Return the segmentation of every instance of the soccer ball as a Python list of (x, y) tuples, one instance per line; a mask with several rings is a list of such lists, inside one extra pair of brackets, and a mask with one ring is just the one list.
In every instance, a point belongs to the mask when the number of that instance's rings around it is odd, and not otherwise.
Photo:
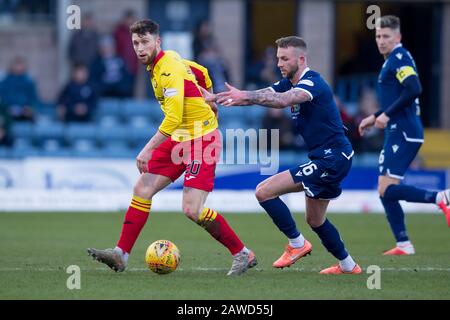
[(179, 250), (175, 244), (168, 240), (157, 240), (150, 245), (146, 251), (145, 260), (149, 269), (154, 272), (158, 274), (167, 274), (175, 271), (178, 266), (180, 262), (180, 255)]

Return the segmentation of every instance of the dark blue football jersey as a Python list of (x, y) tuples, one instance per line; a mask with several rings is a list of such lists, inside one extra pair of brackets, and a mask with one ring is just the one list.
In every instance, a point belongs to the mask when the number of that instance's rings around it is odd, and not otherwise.
[(294, 87), (288, 78), (284, 78), (270, 87), (277, 92), (285, 92), (291, 90), (301, 90), (307, 93), (311, 98), (311, 100), (291, 107), (291, 114), (295, 129), (301, 134), (309, 151), (310, 156), (323, 156), (323, 150), (330, 147), (343, 147), (347, 150), (351, 150), (351, 145), (345, 134), (344, 127), (331, 89), (323, 79), (319, 73), (306, 68), (297, 84)]
[[(386, 110), (394, 102), (399, 98), (403, 89), (402, 82), (410, 76), (418, 76), (417, 69), (413, 58), (409, 52), (400, 44), (394, 48), (385, 61), (380, 72), (378, 80), (377, 93), (380, 104), (382, 110)], [(399, 126), (408, 138), (423, 138), (423, 129), (420, 118), (420, 114), (419, 97), (411, 105), (392, 115), (388, 126), (394, 124)]]

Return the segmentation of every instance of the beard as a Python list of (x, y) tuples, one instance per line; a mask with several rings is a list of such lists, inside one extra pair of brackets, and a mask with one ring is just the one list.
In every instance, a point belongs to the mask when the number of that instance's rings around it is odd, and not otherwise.
[(147, 56), (147, 60), (148, 64), (154, 63), (153, 62), (156, 57), (156, 51), (155, 49), (152, 53)]
[(141, 64), (146, 65), (151, 65), (154, 60), (156, 56), (156, 51), (155, 49), (152, 53), (144, 57), (146, 58), (142, 59), (139, 56), (138, 59), (141, 63)]
[(298, 70), (298, 66), (295, 66), (295, 68), (287, 73), (286, 74), (286, 78), (290, 80), (293, 79)]

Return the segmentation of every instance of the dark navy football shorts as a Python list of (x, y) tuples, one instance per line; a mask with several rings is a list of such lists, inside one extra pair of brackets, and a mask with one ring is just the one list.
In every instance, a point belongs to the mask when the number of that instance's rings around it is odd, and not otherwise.
[(342, 193), (341, 183), (350, 170), (352, 163), (352, 159), (354, 152), (347, 154), (344, 151), (333, 149), (334, 154), (325, 156), (326, 157), (314, 159), (309, 162), (293, 168), (289, 169), (295, 183), (301, 183), (304, 188), (306, 196), (316, 199), (332, 200), (338, 197)]
[(404, 175), (417, 154), (423, 142), (423, 139), (409, 137), (403, 130), (390, 130), (386, 136), (383, 148), (380, 153), (379, 160), (379, 175), (386, 175), (393, 178), (399, 179), (403, 179)]

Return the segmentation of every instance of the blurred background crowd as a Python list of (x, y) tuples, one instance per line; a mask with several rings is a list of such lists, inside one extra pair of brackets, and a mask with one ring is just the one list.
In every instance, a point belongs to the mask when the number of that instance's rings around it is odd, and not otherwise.
[[(194, 60), (208, 68), (216, 92), (223, 91), (225, 81), (250, 90), (267, 87), (280, 79), (274, 43), (276, 38), (290, 34), (300, 34), (314, 47), (320, 40), (327, 44), (325, 48), (311, 52), (311, 68), (319, 71), (334, 88), (336, 102), (360, 164), (376, 165), (378, 153), (382, 147), (383, 133), (375, 128), (365, 137), (358, 136), (357, 127), (362, 118), (377, 111), (379, 106), (376, 94), (377, 73), (384, 61), (377, 51), (372, 31), (365, 28), (366, 5), (356, 1), (343, 4), (326, 1), (315, 2), (290, 0), (274, 1), (235, 0), (228, 2), (217, 0), (174, 1), (144, 0), (129, 2), (114, 0), (72, 1), (81, 8), (81, 29), (61, 31), (68, 16), (65, 5), (73, 4), (66, 1), (0, 0), (0, 158), (21, 158), (31, 156), (134, 157), (162, 120), (162, 113), (153, 97), (148, 75), (135, 57), (128, 28), (137, 19), (149, 17), (160, 22), (164, 49), (176, 49), (185, 57)], [(418, 3), (408, 4), (403, 3), (379, 4), (387, 13), (402, 17), (405, 45), (416, 58), (424, 87), (423, 120), (426, 127), (447, 132), (450, 123), (441, 120), (445, 97), (435, 85), (448, 80), (439, 70), (445, 71), (445, 57), (435, 55), (441, 48), (440, 34), (445, 31), (444, 16), (449, 17), (449, 4), (439, 2), (432, 5)], [(220, 109), (219, 119), (222, 131), (229, 128), (280, 129), (280, 148), (287, 156), (306, 151), (304, 143), (293, 131), (288, 110), (258, 108)], [(307, 34), (322, 19), (326, 27), (327, 19), (334, 24), (328, 29), (317, 28), (317, 33), (324, 33), (325, 40)], [(431, 18), (419, 35), (413, 21), (420, 12)], [(236, 10), (237, 17), (215, 22), (219, 10), (227, 9)], [(235, 24), (234, 18), (240, 23), (240, 34), (221, 27)], [(364, 19), (346, 23), (339, 24), (355, 12)], [(304, 13), (309, 7), (316, 20), (312, 23)], [(227, 41), (231, 37), (237, 38), (238, 47)], [(428, 50), (416, 49), (429, 44)], [(326, 34), (325, 30), (333, 30), (334, 34)]]

